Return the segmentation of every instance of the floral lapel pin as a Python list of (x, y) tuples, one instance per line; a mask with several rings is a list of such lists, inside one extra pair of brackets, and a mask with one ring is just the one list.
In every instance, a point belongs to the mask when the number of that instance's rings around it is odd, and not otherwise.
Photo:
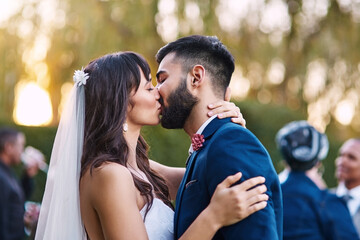
[(192, 138), (191, 139), (193, 150), (196, 151), (200, 149), (203, 145), (204, 141), (205, 143), (204, 135), (200, 134), (194, 134)]

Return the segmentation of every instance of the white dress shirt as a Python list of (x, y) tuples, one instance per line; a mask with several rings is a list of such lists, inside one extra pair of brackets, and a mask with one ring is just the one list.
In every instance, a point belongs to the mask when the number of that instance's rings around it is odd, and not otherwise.
[[(210, 122), (218, 116), (216, 115), (215, 115), (211, 117), (206, 121), (205, 121), (197, 131), (196, 134), (202, 134), (203, 131)], [(193, 149), (192, 144), (190, 144), (189, 153), (190, 156), (192, 154), (194, 150)]]
[(360, 207), (360, 186), (358, 186), (352, 189), (347, 189), (344, 183), (340, 183), (338, 187), (337, 186), (336, 195), (339, 197), (343, 197), (347, 195), (351, 197), (350, 198), (347, 202), (347, 205), (350, 213), (352, 217), (353, 217)]

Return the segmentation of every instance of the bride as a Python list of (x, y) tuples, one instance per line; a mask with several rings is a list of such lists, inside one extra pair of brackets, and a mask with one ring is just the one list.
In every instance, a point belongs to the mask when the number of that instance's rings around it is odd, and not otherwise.
[[(89, 63), (84, 70), (76, 71), (74, 77), (75, 84), (59, 125), (53, 148), (45, 191), (35, 239), (165, 239), (173, 239), (173, 207), (171, 201), (174, 197), (184, 172), (184, 168), (171, 168), (149, 160), (147, 154), (148, 146), (140, 134), (143, 125), (159, 125), (161, 110), (158, 90), (152, 86), (149, 65), (140, 55), (132, 52), (120, 52), (103, 56)], [(208, 206), (198, 217), (180, 239), (211, 239), (219, 228), (232, 224), (265, 207), (268, 196), (264, 194), (266, 188), (262, 184), (266, 180), (261, 177), (250, 179), (232, 187), (231, 186), (242, 178), (240, 173), (225, 179), (217, 188)], [(212, 111), (225, 111), (225, 117), (229, 115), (234, 116), (234, 104), (217, 103), (220, 107)], [(242, 117), (235, 119), (238, 123), (242, 122)]]

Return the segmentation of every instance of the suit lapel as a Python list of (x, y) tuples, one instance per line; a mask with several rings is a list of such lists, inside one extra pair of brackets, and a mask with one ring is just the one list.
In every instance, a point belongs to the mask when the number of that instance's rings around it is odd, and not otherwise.
[[(178, 223), (179, 217), (179, 211), (180, 213), (182, 199), (186, 183), (187, 183), (191, 173), (194, 167), (197, 154), (201, 149), (198, 151), (194, 151), (188, 158), (187, 162), (186, 171), (179, 187), (176, 199), (176, 204), (174, 220), (174, 234), (176, 239), (178, 229), (178, 225), (182, 223)], [(218, 129), (225, 123), (229, 122), (232, 120), (229, 118), (222, 119), (214, 118), (216, 119), (212, 120), (204, 130), (203, 133), (205, 140), (204, 144), (202, 148), (204, 148), (207, 144), (206, 140), (210, 139), (211, 137), (216, 131)]]
[(203, 133), (205, 140), (204, 145), (208, 139), (224, 124), (231, 121), (231, 118), (220, 119), (216, 118), (212, 120), (204, 130)]
[(174, 220), (174, 235), (176, 236), (177, 234), (179, 213), (181, 207), (181, 203), (184, 190), (189, 177), (189, 173), (193, 171), (192, 170), (194, 166), (195, 161), (194, 160), (197, 154), (197, 151), (195, 151), (188, 157), (186, 171), (179, 187), (178, 192), (176, 198), (176, 204)]

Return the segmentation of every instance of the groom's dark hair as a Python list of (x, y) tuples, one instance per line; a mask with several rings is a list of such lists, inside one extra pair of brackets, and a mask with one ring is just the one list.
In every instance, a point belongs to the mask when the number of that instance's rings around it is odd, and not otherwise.
[(214, 92), (222, 96), (224, 96), (226, 89), (229, 85), (232, 74), (234, 71), (234, 58), (221, 41), (215, 36), (209, 36), (193, 35), (178, 39), (178, 40), (169, 43), (160, 49), (156, 55), (156, 60), (159, 64), (167, 54), (175, 53), (175, 61), (181, 61), (183, 73), (188, 73), (195, 65), (199, 64), (203, 66), (210, 75)]

